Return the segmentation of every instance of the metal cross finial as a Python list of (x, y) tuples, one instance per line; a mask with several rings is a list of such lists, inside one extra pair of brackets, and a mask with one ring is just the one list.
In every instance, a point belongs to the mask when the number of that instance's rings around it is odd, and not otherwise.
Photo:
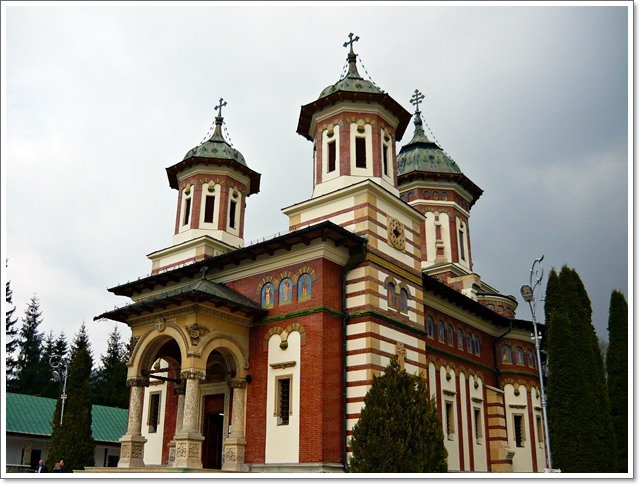
[(416, 106), (416, 112), (420, 112), (419, 107), (420, 102), (426, 97), (416, 89), (410, 100), (410, 103)]
[(359, 36), (355, 36), (357, 37), (353, 38), (354, 33), (353, 35), (353, 33), (349, 33), (349, 41), (344, 43), (343, 46), (344, 47), (350, 46), (350, 54), (353, 54), (353, 43), (359, 40)]
[(218, 110), (218, 117), (219, 117), (223, 116), (221, 114), (222, 107), (226, 106), (227, 104), (227, 102), (222, 100), (224, 99), (220, 97), (219, 101), (219, 105), (213, 108)]

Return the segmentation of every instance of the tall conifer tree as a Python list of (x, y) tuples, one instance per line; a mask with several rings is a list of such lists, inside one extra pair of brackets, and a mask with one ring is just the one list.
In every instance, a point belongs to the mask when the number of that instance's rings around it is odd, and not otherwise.
[(569, 473), (607, 473), (615, 470), (615, 453), (609, 452), (615, 449), (612, 420), (609, 414), (609, 402), (606, 390), (603, 363), (595, 330), (591, 322), (591, 305), (585, 288), (575, 270), (564, 266), (558, 275), (553, 269), (548, 280), (545, 305), (546, 328), (545, 349), (548, 356), (549, 377), (547, 381), (548, 401), (548, 413), (553, 467)]
[(45, 364), (41, 357), (44, 335), (38, 330), (43, 320), (38, 297), (34, 294), (29, 303), (23, 319), (23, 324), (19, 332), (18, 349), (18, 354), (16, 362), (16, 378), (11, 384), (10, 391), (23, 394), (40, 395), (42, 389), (47, 383), (48, 377), (46, 371)]
[(610, 302), (608, 328), (609, 342), (606, 363), (608, 392), (611, 408), (611, 413), (616, 439), (618, 454), (618, 471), (624, 473), (628, 472), (628, 368), (629, 364), (628, 357), (628, 307), (624, 295), (618, 290), (612, 292)]
[(92, 415), (91, 386), (90, 379), (93, 363), (88, 347), (88, 339), (84, 322), (74, 341), (72, 359), (68, 369), (65, 406), (61, 425), (61, 400), (58, 400), (54, 414), (52, 425), (53, 430), (48, 455), (47, 465), (52, 468), (55, 462), (64, 459), (66, 466), (71, 470), (81, 470), (88, 466), (95, 466), (95, 442), (92, 435)]
[(15, 379), (16, 365), (16, 359), (14, 353), (17, 348), (18, 342), (18, 337), (17, 318), (14, 314), (16, 309), (13, 304), (12, 293), (9, 280), (6, 283), (6, 327), (5, 331), (6, 347), (6, 374), (8, 385)]
[(425, 380), (420, 375), (411, 375), (401, 368), (397, 360), (392, 359), (382, 375), (374, 377), (372, 385), (365, 397), (365, 404), (358, 422), (353, 429), (351, 444), (353, 454), (350, 463), (351, 471), (359, 473), (447, 473), (447, 454), (441, 422), (437, 415), (435, 402), (429, 396)]
[(95, 402), (108, 406), (127, 408), (129, 403), (129, 389), (126, 385), (128, 352), (126, 343), (122, 341), (117, 325), (109, 336), (107, 349), (105, 355), (101, 356), (101, 365), (97, 371), (94, 387)]

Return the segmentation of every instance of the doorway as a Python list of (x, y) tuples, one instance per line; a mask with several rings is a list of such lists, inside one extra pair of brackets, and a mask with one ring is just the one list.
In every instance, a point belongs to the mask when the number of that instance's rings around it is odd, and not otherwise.
[(203, 426), (203, 434), (204, 438), (203, 447), (203, 467), (211, 469), (222, 469), (222, 456), (223, 446), (222, 448), (224, 425), (224, 394), (205, 396), (205, 406)]

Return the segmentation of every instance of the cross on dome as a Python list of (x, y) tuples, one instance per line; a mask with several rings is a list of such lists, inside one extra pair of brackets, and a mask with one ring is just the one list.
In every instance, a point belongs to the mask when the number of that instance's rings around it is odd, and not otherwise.
[(345, 47), (349, 46), (350, 48), (350, 53), (348, 54), (354, 54), (353, 49), (353, 43), (354, 43), (359, 40), (359, 36), (357, 36), (354, 38), (353, 39), (354, 34), (353, 33), (349, 33), (349, 41), (345, 42), (343, 45), (343, 47)]
[(222, 100), (224, 99), (220, 97), (219, 101), (219, 105), (214, 107), (214, 109), (218, 110), (218, 117), (219, 117), (223, 116), (221, 114), (222, 107), (226, 106), (227, 104), (227, 102)]
[(410, 103), (416, 106), (416, 113), (420, 113), (419, 106), (420, 102), (426, 97), (416, 89), (410, 100)]

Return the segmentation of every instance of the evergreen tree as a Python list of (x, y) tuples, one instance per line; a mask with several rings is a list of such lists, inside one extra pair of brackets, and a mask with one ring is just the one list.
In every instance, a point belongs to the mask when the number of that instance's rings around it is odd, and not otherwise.
[(591, 305), (585, 288), (575, 270), (564, 266), (559, 274), (552, 270), (548, 280), (545, 303), (546, 330), (544, 344), (548, 359), (549, 376), (547, 380), (549, 428), (553, 467), (569, 473), (604, 473), (615, 471), (615, 444), (604, 375), (604, 367), (597, 337), (591, 321)]
[(8, 386), (15, 379), (16, 365), (16, 361), (14, 353), (17, 348), (18, 342), (18, 336), (17, 319), (14, 315), (16, 309), (13, 304), (12, 293), (9, 280), (6, 283), (6, 328), (5, 332), (6, 346), (6, 374)]
[(103, 405), (124, 408), (128, 408), (129, 400), (129, 389), (126, 385), (128, 352), (126, 343), (122, 341), (117, 325), (109, 336), (107, 350), (105, 355), (101, 356), (101, 365), (96, 374), (96, 379), (94, 382), (94, 402), (99, 403)]
[(352, 472), (379, 473), (430, 473), (447, 472), (447, 452), (444, 445), (444, 436), (441, 423), (436, 411), (435, 401), (429, 397), (425, 380), (419, 375), (410, 375), (392, 358), (383, 375), (374, 377), (372, 385), (365, 397), (365, 404), (358, 422), (354, 427), (351, 441), (352, 455), (350, 463)]
[(54, 370), (51, 365), (52, 362), (51, 357), (56, 355), (55, 348), (55, 339), (52, 331), (50, 331), (45, 340), (42, 355), (41, 353), (41, 358), (43, 365), (43, 370), (46, 370), (47, 376), (47, 380), (40, 393), (42, 397), (55, 398), (59, 397), (59, 391), (58, 386), (53, 377), (53, 372)]
[(39, 327), (42, 322), (42, 315), (40, 310), (39, 301), (34, 293), (34, 295), (29, 303), (23, 319), (23, 324), (19, 332), (18, 349), (18, 355), (16, 361), (16, 372), (15, 379), (10, 384), (10, 391), (24, 394), (39, 395), (44, 386), (47, 384), (48, 378), (46, 367), (49, 363), (44, 363), (40, 356), (43, 349), (43, 334), (38, 331)]
[(92, 434), (92, 410), (90, 377), (92, 369), (92, 358), (87, 347), (88, 341), (83, 338), (87, 336), (84, 323), (74, 342), (73, 355), (68, 371), (65, 406), (61, 425), (61, 400), (58, 400), (55, 410), (52, 423), (52, 435), (48, 455), (47, 465), (51, 470), (55, 462), (64, 459), (66, 466), (71, 470), (80, 470), (95, 464), (95, 444)]
[(619, 291), (612, 291), (610, 302), (608, 327), (609, 341), (606, 363), (608, 392), (611, 409), (611, 413), (616, 439), (618, 455), (618, 471), (624, 473), (628, 472), (628, 364), (628, 307), (624, 295)]

